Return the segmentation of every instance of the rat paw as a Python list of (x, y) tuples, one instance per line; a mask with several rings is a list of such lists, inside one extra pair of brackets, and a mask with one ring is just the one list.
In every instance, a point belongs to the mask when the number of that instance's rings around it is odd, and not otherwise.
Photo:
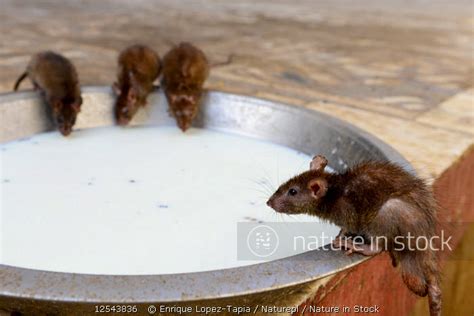
[[(335, 249), (342, 250), (346, 250), (348, 255), (353, 253), (356, 249), (354, 244), (351, 238), (346, 236), (339, 236), (339, 235), (332, 241), (332, 245)], [(351, 251), (348, 254), (347, 252)]]
[(347, 256), (351, 255), (354, 253), (358, 253), (363, 251), (363, 249), (359, 247), (359, 245), (355, 243), (354, 242), (351, 238), (344, 237), (340, 238), (342, 237), (338, 238), (337, 237), (338, 240), (337, 244), (341, 250), (344, 249)]
[(341, 229), (337, 236), (336, 235), (335, 239), (343, 237), (347, 237), (347, 235), (348, 231), (345, 229)]
[(332, 246), (337, 249), (342, 249), (344, 244), (344, 237), (342, 237), (338, 235), (338, 236), (334, 237), (336, 238), (332, 241)]
[(355, 242), (354, 240), (350, 239), (345, 239), (345, 243), (341, 246), (346, 249), (346, 255), (350, 255), (354, 253), (358, 253), (363, 255), (366, 256), (373, 256), (381, 252), (383, 249), (379, 247), (376, 245), (369, 245)]

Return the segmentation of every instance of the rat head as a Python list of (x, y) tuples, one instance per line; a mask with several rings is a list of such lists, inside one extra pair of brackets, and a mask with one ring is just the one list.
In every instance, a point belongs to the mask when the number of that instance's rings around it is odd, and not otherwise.
[(141, 105), (139, 101), (137, 90), (133, 87), (129, 87), (128, 89), (120, 89), (116, 83), (114, 85), (114, 90), (118, 96), (115, 107), (114, 112), (116, 120), (119, 125), (127, 125), (136, 113)]
[(72, 129), (76, 121), (77, 115), (80, 111), (80, 108), (82, 104), (82, 96), (76, 97), (67, 97), (60, 99), (56, 99), (51, 101), (52, 112), (56, 122), (59, 130), (63, 136), (68, 136), (72, 131)]
[(200, 93), (187, 93), (178, 94), (172, 93), (168, 93), (167, 96), (170, 107), (171, 114), (174, 116), (180, 129), (184, 132), (190, 127), (198, 112), (200, 96)]
[(310, 170), (303, 173), (289, 180), (278, 188), (278, 189), (270, 198), (266, 204), (279, 213), (296, 214), (310, 214), (315, 212), (321, 200), (325, 195), (328, 189), (328, 183), (326, 179), (326, 174), (324, 173), (324, 169), (327, 164), (327, 160), (322, 156), (315, 156), (310, 165)]
[(142, 91), (139, 84), (136, 79), (134, 74), (130, 71), (128, 75), (129, 82), (121, 86), (117, 83), (113, 83), (113, 89), (117, 97), (117, 99), (114, 111), (115, 116), (116, 120), (119, 125), (127, 125), (134, 116), (138, 110), (141, 106), (145, 105), (146, 101), (146, 96)]

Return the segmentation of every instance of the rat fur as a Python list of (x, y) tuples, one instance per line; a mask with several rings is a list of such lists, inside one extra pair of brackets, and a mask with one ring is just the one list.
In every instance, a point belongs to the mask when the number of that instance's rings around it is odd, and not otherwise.
[[(389, 252), (394, 266), (400, 265), (403, 281), (412, 292), (420, 296), (429, 296), (430, 316), (441, 315), (441, 306), (440, 274), (436, 254), (431, 248), (420, 250), (416, 248), (413, 240), (422, 235), (428, 240), (435, 235), (437, 224), (437, 211), (438, 207), (432, 192), (424, 182), (393, 163), (372, 161), (359, 164), (343, 173), (328, 173), (323, 170), (328, 162), (323, 156), (315, 156), (309, 170), (287, 181), (268, 200), (267, 204), (277, 212), (291, 214), (307, 214), (317, 216), (341, 227), (341, 232), (332, 244), (346, 249), (346, 254), (359, 253), (370, 257), (384, 251)], [(351, 236), (362, 236), (376, 242), (356, 245)], [(389, 242), (381, 242), (380, 236), (384, 237)], [(403, 238), (412, 235), (413, 239)]]
[(203, 85), (209, 74), (209, 63), (204, 53), (199, 49), (189, 43), (183, 42), (171, 49), (163, 58), (163, 74), (161, 84), (164, 90), (169, 106), (169, 112), (176, 120), (179, 127), (184, 133), (191, 125), (198, 113), (203, 90)]
[(118, 61), (118, 79), (113, 85), (114, 92), (118, 96), (115, 104), (114, 113), (116, 120), (119, 125), (127, 125), (136, 113), (139, 108), (146, 105), (148, 95), (153, 91), (154, 87), (153, 83), (158, 77), (161, 71), (161, 60), (157, 53), (152, 49), (143, 45), (133, 45), (126, 48), (119, 54)]
[(17, 90), (22, 80), (29, 76), (35, 90), (39, 91), (52, 111), (53, 117), (61, 134), (66, 136), (71, 133), (82, 104), (82, 100), (78, 76), (74, 65), (66, 58), (61, 55), (51, 51), (45, 51), (37, 54), (32, 57), (25, 71), (17, 80), (14, 86), (14, 90)]

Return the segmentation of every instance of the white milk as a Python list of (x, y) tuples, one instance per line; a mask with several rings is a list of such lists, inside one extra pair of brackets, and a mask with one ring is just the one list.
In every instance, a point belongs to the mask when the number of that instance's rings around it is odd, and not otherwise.
[[(76, 131), (67, 139), (56, 132), (44, 133), (31, 138), (1, 145), (1, 206), (0, 263), (22, 267), (54, 271), (99, 274), (163, 274), (222, 269), (255, 263), (236, 259), (237, 222), (254, 221), (270, 222), (316, 220), (305, 216), (289, 216), (278, 214), (264, 204), (279, 183), (308, 168), (310, 157), (281, 146), (244, 137), (193, 128), (184, 134), (175, 127), (123, 128), (109, 127)], [(328, 232), (333, 235), (337, 233), (337, 228), (328, 224)]]

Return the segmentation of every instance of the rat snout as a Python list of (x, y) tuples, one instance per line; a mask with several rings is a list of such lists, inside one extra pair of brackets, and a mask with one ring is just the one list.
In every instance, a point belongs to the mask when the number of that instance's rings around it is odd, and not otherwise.
[(267, 205), (268, 206), (274, 209), (274, 198), (272, 197), (270, 197), (266, 203)]
[(68, 136), (70, 135), (72, 131), (72, 127), (68, 127), (60, 126), (59, 129), (60, 133), (64, 136)]
[(190, 128), (191, 124), (190, 120), (188, 118), (184, 117), (180, 118), (178, 118), (177, 121), (178, 127), (184, 132), (188, 129)]
[(268, 200), (266, 204), (276, 212), (281, 213), (287, 213), (285, 204), (280, 197), (273, 195)]
[(117, 103), (115, 110), (115, 114), (116, 122), (117, 124), (123, 126), (128, 124), (131, 120), (131, 113), (127, 105), (124, 105), (120, 103)]
[(128, 124), (130, 121), (131, 120), (127, 117), (126, 117), (120, 116), (122, 117), (118, 117), (117, 121), (118, 125), (124, 126)]

